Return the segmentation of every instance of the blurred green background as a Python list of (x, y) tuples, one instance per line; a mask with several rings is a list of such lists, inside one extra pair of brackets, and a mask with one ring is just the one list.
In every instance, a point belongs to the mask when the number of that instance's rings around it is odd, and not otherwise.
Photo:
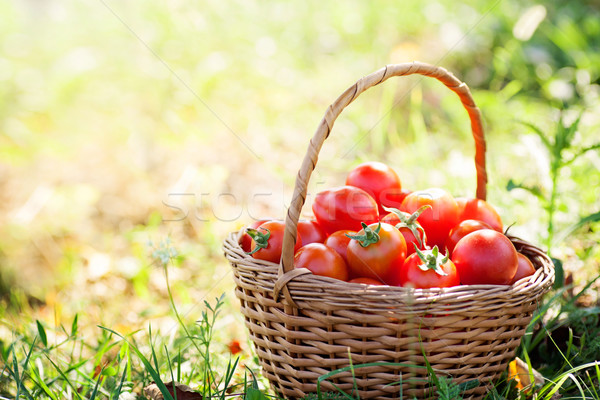
[[(566, 159), (600, 139), (600, 2), (542, 2), (498, 0), (405, 2), (323, 1), (281, 2), (253, 1), (20, 1), (2, 0), (0, 4), (0, 282), (2, 302), (2, 336), (10, 336), (15, 315), (6, 310), (30, 307), (36, 317), (56, 326), (63, 318), (85, 310), (88, 325), (101, 323), (127, 332), (169, 315), (164, 271), (156, 265), (151, 253), (168, 236), (179, 254), (170, 274), (180, 312), (194, 318), (202, 299), (233, 292), (233, 280), (220, 246), (226, 234), (260, 217), (283, 218), (305, 149), (328, 105), (357, 79), (388, 64), (417, 60), (446, 67), (469, 85), (484, 116), (488, 145), (489, 199), (515, 234), (548, 248), (548, 207), (525, 189), (506, 190), (509, 181), (538, 189), (543, 198), (551, 193), (551, 156), (541, 138), (519, 120), (534, 124), (551, 138), (558, 124), (569, 125), (582, 116), (570, 147), (558, 155)], [(412, 77), (391, 80), (363, 95), (343, 113), (323, 149), (310, 191), (342, 184), (347, 171), (360, 162), (373, 159), (389, 163), (399, 174), (406, 188), (419, 189), (440, 185), (456, 195), (475, 195), (473, 148), (467, 116), (455, 95), (435, 81)], [(556, 232), (599, 210), (600, 156), (590, 150), (560, 170), (554, 216)], [(550, 244), (577, 282), (598, 274), (598, 223), (582, 227), (567, 239)], [(242, 321), (240, 316), (232, 312), (222, 326), (233, 320)]]

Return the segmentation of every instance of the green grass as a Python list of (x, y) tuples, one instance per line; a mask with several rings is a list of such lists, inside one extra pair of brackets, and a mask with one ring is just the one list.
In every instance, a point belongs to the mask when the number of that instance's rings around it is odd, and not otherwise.
[[(257, 217), (283, 217), (304, 150), (327, 106), (355, 80), (389, 63), (417, 60), (442, 65), (467, 82), (484, 117), (488, 147), (489, 198), (513, 233), (548, 249), (557, 267), (557, 285), (540, 306), (517, 354), (547, 379), (534, 390), (539, 398), (598, 398), (599, 317), (600, 227), (598, 134), (600, 109), (600, 13), (591, 1), (530, 3), (520, 0), (456, 2), (325, 2), (313, 0), (283, 5), (255, 1), (194, 3), (181, 1), (124, 3), (104, 0), (85, 4), (73, 1), (34, 6), (27, 2), (0, 2), (4, 23), (0, 25), (0, 223), (0, 397), (27, 399), (126, 399), (127, 392), (142, 399), (143, 388), (154, 380), (163, 392), (170, 380), (190, 385), (205, 397), (225, 398), (244, 393), (248, 399), (261, 399), (270, 394), (246, 335), (233, 290), (233, 280), (220, 246), (225, 235)], [(363, 160), (380, 159), (395, 168), (407, 189), (443, 186), (457, 196), (474, 194), (473, 148), (466, 115), (455, 96), (430, 79), (402, 78), (369, 91), (344, 111), (323, 147), (309, 192), (342, 183), (347, 169)], [(460, 389), (452, 381), (434, 374), (430, 380), (441, 398), (460, 398)], [(487, 398), (526, 398), (504, 376)], [(232, 356), (227, 345), (240, 340), (243, 352)], [(323, 397), (348, 398), (340, 393), (323, 393)]]

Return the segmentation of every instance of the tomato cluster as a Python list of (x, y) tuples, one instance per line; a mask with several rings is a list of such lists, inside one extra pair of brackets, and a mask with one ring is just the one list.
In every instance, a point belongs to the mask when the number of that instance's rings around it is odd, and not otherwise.
[[(315, 197), (312, 208), (315, 220), (299, 221), (294, 261), (295, 268), (308, 268), (312, 273), (354, 283), (395, 285), (416, 288), (450, 287), (462, 284), (489, 284), (508, 285), (533, 274), (536, 270), (528, 258), (518, 253), (512, 243), (503, 233), (503, 224), (496, 210), (484, 200), (467, 198), (455, 198), (441, 187), (412, 192), (402, 188), (400, 179), (394, 170), (381, 162), (367, 162), (356, 167), (348, 174), (345, 185), (321, 191)], [(255, 258), (278, 263), (281, 257), (281, 247), (285, 225), (283, 221), (256, 221), (246, 231), (240, 241), (242, 249)]]

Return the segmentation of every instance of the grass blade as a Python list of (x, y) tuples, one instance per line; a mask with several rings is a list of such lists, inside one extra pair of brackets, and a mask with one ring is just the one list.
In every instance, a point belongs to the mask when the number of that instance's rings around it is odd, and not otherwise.
[(47, 348), (47, 335), (45, 329), (38, 319), (37, 321), (36, 319), (37, 328), (40, 339), (45, 348), (46, 346)]

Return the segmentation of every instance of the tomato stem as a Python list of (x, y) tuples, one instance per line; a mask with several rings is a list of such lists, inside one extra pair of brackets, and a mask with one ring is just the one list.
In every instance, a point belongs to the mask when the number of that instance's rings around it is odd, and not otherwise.
[(381, 224), (380, 222), (375, 230), (374, 230), (365, 223), (361, 222), (363, 228), (364, 234), (362, 235), (354, 235), (344, 234), (351, 239), (356, 240), (360, 243), (361, 247), (367, 247), (370, 245), (378, 242), (380, 238), (379, 234), (378, 234), (381, 228)]
[(422, 263), (417, 266), (423, 271), (434, 270), (438, 274), (442, 276), (447, 276), (448, 274), (442, 268), (443, 264), (445, 264), (449, 259), (448, 253), (446, 250), (446, 255), (442, 254), (436, 245), (431, 250), (421, 251), (415, 243), (415, 250)]
[(270, 230), (262, 227), (258, 229), (261, 229), (267, 232), (266, 233), (262, 233), (255, 229), (250, 228), (246, 229), (246, 233), (254, 240), (256, 246), (255, 249), (250, 252), (246, 252), (246, 254), (251, 255), (258, 251), (258, 250), (266, 248), (268, 245), (268, 241), (270, 237)]
[(423, 246), (423, 242), (425, 237), (425, 232), (422, 226), (417, 221), (418, 217), (427, 209), (432, 207), (429, 205), (424, 205), (417, 210), (411, 214), (399, 210), (395, 208), (388, 208), (383, 206), (384, 210), (393, 213), (398, 217), (401, 222), (395, 225), (396, 229), (406, 228), (410, 230), (413, 235), (416, 239), (420, 248), (424, 247)]

